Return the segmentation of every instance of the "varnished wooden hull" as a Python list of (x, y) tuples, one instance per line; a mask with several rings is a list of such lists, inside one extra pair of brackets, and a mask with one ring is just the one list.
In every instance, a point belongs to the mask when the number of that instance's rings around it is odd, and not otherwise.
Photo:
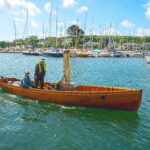
[[(92, 86), (80, 85), (75, 87), (74, 90), (60, 91), (62, 90), (55, 90), (35, 89), (26, 89), (19, 86), (10, 85), (6, 82), (3, 81), (6, 79), (0, 79), (0, 87), (5, 90), (8, 91), (17, 95), (28, 97), (28, 98), (43, 101), (49, 101), (49, 102), (61, 104), (66, 105), (71, 105), (76, 106), (74, 105), (84, 106), (97, 107), (114, 109), (127, 110), (138, 110), (138, 109), (140, 105), (142, 94), (142, 90), (134, 90), (126, 88), (103, 87), (99, 86)], [(6, 81), (10, 80), (8, 77)]]

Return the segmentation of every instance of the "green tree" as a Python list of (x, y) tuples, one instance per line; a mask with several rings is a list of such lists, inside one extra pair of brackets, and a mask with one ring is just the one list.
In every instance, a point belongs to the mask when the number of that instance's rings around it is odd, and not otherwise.
[(76, 38), (80, 36), (83, 36), (84, 35), (84, 31), (81, 29), (80, 28), (80, 27), (76, 25), (71, 25), (73, 26), (68, 27), (67, 32), (68, 36), (71, 36), (72, 38), (72, 46), (75, 46), (76, 44)]
[(5, 48), (7, 46), (7, 42), (3, 41), (0, 41), (0, 46), (1, 48)]
[(28, 44), (32, 46), (33, 48), (37, 47), (39, 41), (37, 36), (31, 36), (27, 39), (26, 39)]

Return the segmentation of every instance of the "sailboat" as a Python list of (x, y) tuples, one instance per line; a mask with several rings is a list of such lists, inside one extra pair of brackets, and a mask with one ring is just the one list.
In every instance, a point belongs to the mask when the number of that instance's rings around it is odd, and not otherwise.
[(147, 52), (145, 55), (146, 62), (149, 64), (150, 64), (150, 52)]
[[(42, 54), (40, 53), (35, 51), (33, 47), (33, 46), (28, 45), (28, 38), (27, 40), (27, 44), (26, 42), (25, 50), (21, 52), (23, 53), (21, 54), (28, 55), (36, 55), (37, 56)], [(26, 20), (24, 29), (24, 33), (23, 37), (24, 39), (25, 33), (28, 35), (28, 12), (27, 10)]]
[(22, 51), (22, 54), (25, 55), (31, 55), (40, 56), (41, 54), (41, 53), (34, 51), (33, 48), (27, 48), (27, 50)]
[[(56, 37), (55, 41), (56, 39), (55, 44), (56, 44), (55, 47), (49, 46), (48, 49), (49, 50), (43, 51), (43, 56), (59, 57), (63, 57), (63, 53), (60, 49), (56, 48), (58, 47), (57, 44), (58, 46), (57, 37), (58, 26), (57, 23), (57, 7), (56, 10)], [(52, 8), (51, 6), (50, 17), (50, 25), (51, 23), (52, 12)], [(51, 35), (50, 36), (51, 30), (51, 24), (50, 26), (49, 29), (50, 27), (49, 32), (49, 38)]]
[(150, 56), (145, 56), (146, 61), (149, 65), (150, 63)]
[(43, 52), (43, 56), (47, 56), (56, 57), (63, 57), (63, 52), (62, 51), (58, 49), (53, 47), (49, 47), (49, 49)]
[(146, 49), (144, 52), (145, 59), (148, 65), (149, 63), (150, 65), (150, 50), (149, 52), (145, 46), (145, 37), (143, 37), (143, 49)]

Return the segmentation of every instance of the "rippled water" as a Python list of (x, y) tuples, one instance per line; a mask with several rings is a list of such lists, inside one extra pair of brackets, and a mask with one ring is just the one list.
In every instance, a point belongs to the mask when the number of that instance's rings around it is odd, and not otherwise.
[[(143, 89), (143, 96), (140, 108), (137, 112), (133, 112), (113, 110), (78, 107), (69, 107), (42, 102), (34, 101), (21, 97), (13, 95), (4, 91), (0, 90), (0, 150), (46, 150), (50, 149), (57, 150), (59, 149), (64, 150), (85, 150), (89, 149), (96, 150), (104, 149), (125, 150), (147, 150), (150, 146), (150, 70), (150, 65), (147, 65), (144, 58), (71, 58), (71, 78), (74, 83), (97, 85), (107, 85), (139, 88)], [(31, 77), (33, 78), (35, 64), (42, 56), (26, 56), (19, 54), (0, 54), (0, 75), (21, 78), (24, 71), (28, 69), (31, 73)], [(45, 57), (47, 64), (47, 69), (46, 80), (54, 82), (61, 79), (63, 72), (63, 63), (62, 58), (57, 58)]]

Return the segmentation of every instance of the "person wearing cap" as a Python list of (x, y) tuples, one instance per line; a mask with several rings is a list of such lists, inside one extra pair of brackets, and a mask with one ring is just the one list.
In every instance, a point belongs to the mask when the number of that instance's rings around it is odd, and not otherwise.
[(46, 72), (46, 66), (45, 59), (41, 59), (36, 65), (35, 68), (35, 72), (34, 76), (35, 82), (35, 87), (37, 88), (40, 82), (40, 88), (43, 89), (44, 84), (44, 80)]
[(24, 74), (23, 78), (22, 78), (20, 86), (22, 86), (24, 88), (31, 88), (35, 87), (30, 78), (29, 75), (30, 74), (29, 71), (25, 71)]

